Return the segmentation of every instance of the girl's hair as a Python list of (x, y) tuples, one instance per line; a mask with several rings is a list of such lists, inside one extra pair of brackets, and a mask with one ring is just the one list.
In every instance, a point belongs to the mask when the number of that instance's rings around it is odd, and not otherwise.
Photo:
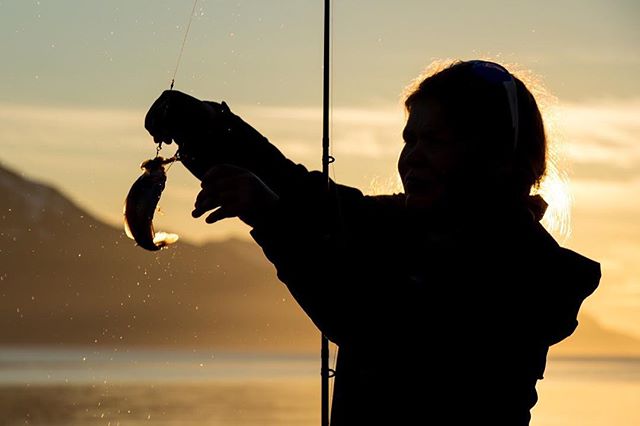
[(485, 61), (458, 61), (424, 78), (420, 78), (406, 91), (405, 106), (409, 114), (416, 102), (427, 99), (436, 99), (455, 123), (456, 129), (478, 160), (475, 166), (489, 172), (484, 176), (490, 176), (491, 171), (506, 164), (510, 164), (510, 173), (509, 182), (502, 182), (519, 196), (528, 196), (532, 188), (537, 189), (546, 172), (547, 162), (547, 142), (541, 113), (533, 96), (521, 80), (511, 74), (501, 65)]

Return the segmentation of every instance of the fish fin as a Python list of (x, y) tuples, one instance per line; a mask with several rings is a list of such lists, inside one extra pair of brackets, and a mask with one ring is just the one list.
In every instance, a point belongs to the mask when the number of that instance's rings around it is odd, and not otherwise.
[(169, 233), (163, 232), (158, 232), (157, 234), (156, 232), (153, 241), (157, 246), (162, 247), (172, 244), (179, 240), (179, 236), (176, 234)]

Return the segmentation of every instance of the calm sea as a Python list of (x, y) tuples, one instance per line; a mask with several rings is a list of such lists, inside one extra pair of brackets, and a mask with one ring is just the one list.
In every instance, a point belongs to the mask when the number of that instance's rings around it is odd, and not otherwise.
[[(242, 425), (317, 425), (319, 421), (319, 362), (316, 356), (294, 355), (289, 356), (191, 351), (76, 349), (55, 350), (48, 349), (1, 348), (0, 353), (0, 425), (102, 425), (106, 426), (145, 425)], [(533, 411), (532, 426), (640, 426), (640, 358), (551, 358), (548, 363), (545, 379), (538, 384), (539, 401)]]

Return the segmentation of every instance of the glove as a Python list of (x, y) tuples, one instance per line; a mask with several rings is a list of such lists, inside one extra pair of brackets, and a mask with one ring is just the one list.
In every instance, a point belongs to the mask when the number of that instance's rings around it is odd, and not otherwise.
[(243, 167), (255, 173), (267, 171), (271, 167), (265, 167), (264, 162), (286, 160), (282, 154), (263, 136), (239, 117), (232, 113), (227, 104), (200, 100), (187, 94), (174, 90), (167, 90), (153, 103), (145, 117), (145, 127), (153, 137), (155, 143), (170, 143), (174, 140), (179, 147), (181, 162), (200, 181), (212, 166), (225, 163)]

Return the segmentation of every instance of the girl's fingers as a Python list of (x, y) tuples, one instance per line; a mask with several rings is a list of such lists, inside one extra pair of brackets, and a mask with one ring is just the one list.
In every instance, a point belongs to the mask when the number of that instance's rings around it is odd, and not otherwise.
[(237, 216), (247, 223), (277, 199), (277, 195), (269, 188), (253, 173), (243, 168), (228, 164), (220, 164), (209, 169), (203, 177), (201, 185), (202, 189), (198, 194), (195, 201), (195, 207), (192, 213), (193, 218), (197, 218), (210, 211), (216, 209), (207, 216), (205, 221), (210, 224), (223, 219)]
[(232, 188), (222, 192), (203, 190), (198, 194), (196, 201), (194, 210), (192, 212), (192, 216), (196, 218), (200, 217), (206, 212), (215, 208), (222, 206), (236, 210), (239, 202), (236, 191)]
[(220, 205), (219, 197), (217, 196), (216, 192), (206, 189), (202, 189), (198, 194), (195, 201), (194, 205), (194, 209), (192, 212), (192, 216), (195, 218), (200, 217), (203, 213), (216, 207)]
[(220, 194), (239, 191), (241, 183), (237, 176), (218, 177), (215, 173), (210, 173), (208, 172), (205, 179), (204, 177), (201, 184), (202, 189), (197, 195), (192, 213), (192, 217), (199, 217), (205, 212), (220, 205), (224, 198)]
[(225, 207), (221, 207), (207, 216), (205, 220), (207, 223), (211, 224), (223, 219), (237, 216), (237, 214)]

